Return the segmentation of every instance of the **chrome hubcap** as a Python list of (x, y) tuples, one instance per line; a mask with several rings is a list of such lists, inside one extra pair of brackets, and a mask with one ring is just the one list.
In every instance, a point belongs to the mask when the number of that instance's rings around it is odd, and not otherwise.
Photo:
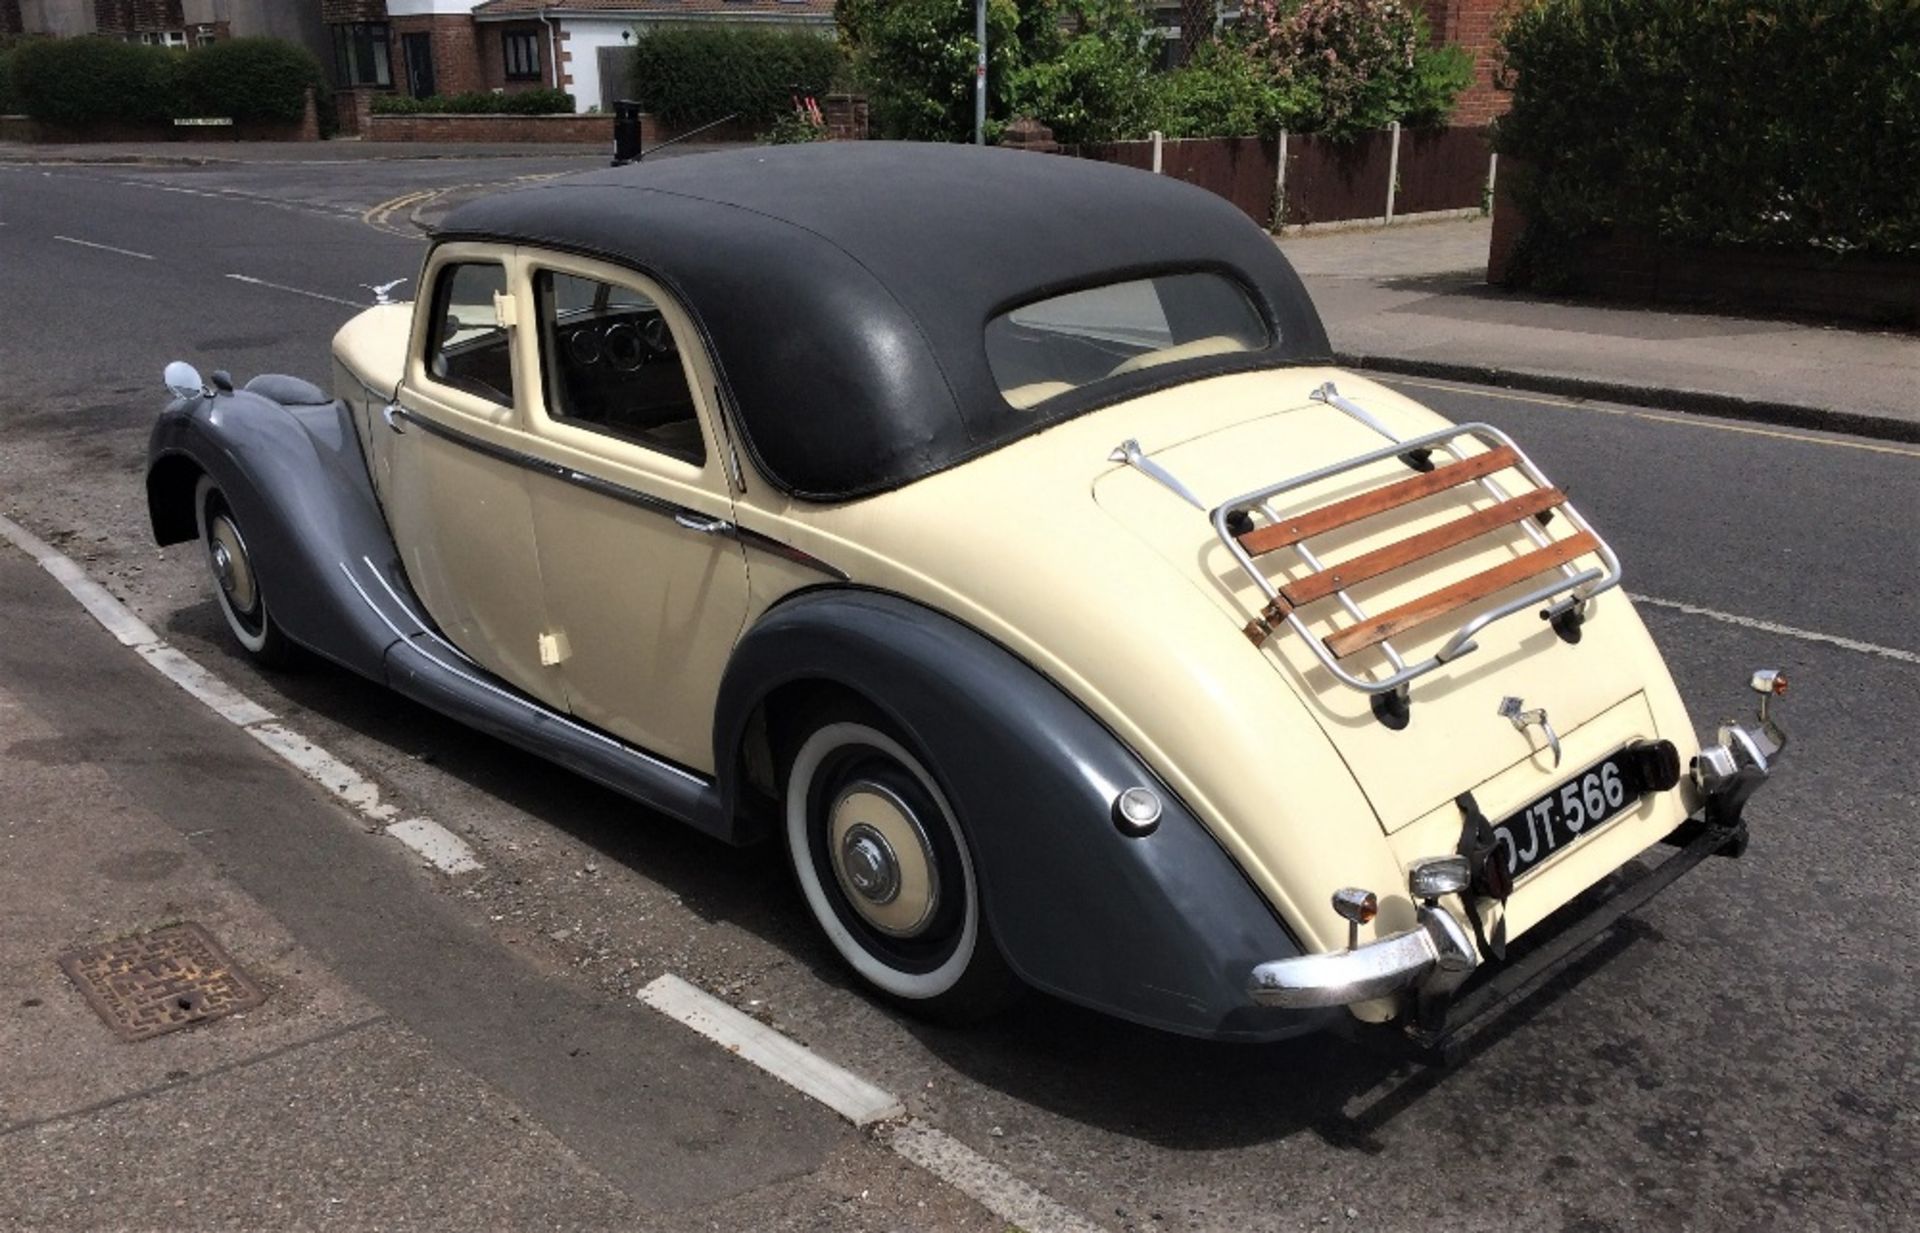
[(209, 555), (213, 572), (222, 591), (236, 612), (244, 615), (253, 612), (257, 599), (256, 586), (244, 544), (236, 528), (225, 515), (215, 517), (208, 525)]
[(940, 889), (935, 856), (922, 825), (907, 804), (894, 791), (874, 781), (860, 780), (848, 785), (833, 802), (829, 817), (828, 848), (836, 877), (851, 907), (868, 925), (893, 937), (915, 937), (928, 926), (939, 903)]

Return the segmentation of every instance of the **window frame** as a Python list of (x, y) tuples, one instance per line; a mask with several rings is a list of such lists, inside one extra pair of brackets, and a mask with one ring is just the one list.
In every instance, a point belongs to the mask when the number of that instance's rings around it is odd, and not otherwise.
[(445, 314), (440, 308), (444, 294), (451, 296), (451, 281), (459, 267), (487, 265), (501, 270), (503, 293), (517, 298), (518, 266), (512, 250), (454, 243), (437, 248), (424, 277), (424, 292), (417, 304), (408, 357), (407, 383), (422, 390), (435, 400), (467, 414), (497, 422), (504, 418), (518, 418), (525, 399), (526, 371), (517, 336), (519, 327), (499, 327), (504, 335), (512, 385), (505, 402), (470, 387), (443, 379), (433, 372), (432, 358), (439, 345)]
[[(684, 306), (651, 276), (629, 267), (550, 250), (521, 248), (518, 286), (524, 289), (528, 301), (523, 311), (525, 359), (538, 370), (523, 391), (533, 436), (600, 459), (622, 470), (655, 476), (682, 485), (719, 489), (721, 474), (729, 476), (728, 486), (744, 488), (745, 480), (730, 434), (721, 424), (716, 400), (717, 378), (701, 332)], [(554, 414), (547, 371), (544, 329), (536, 286), (541, 273), (561, 274), (601, 283), (645, 297), (657, 307), (672, 334), (700, 434), (702, 457), (698, 462), (622, 433)]]
[[(509, 82), (544, 81), (545, 77), (539, 32), (530, 30), (507, 29), (502, 31), (503, 69), (505, 80)], [(516, 48), (531, 55), (531, 66), (515, 70)]]
[[(391, 22), (330, 22), (334, 49), (335, 69), (342, 86), (348, 88), (392, 88), (394, 84)], [(356, 62), (362, 36), (366, 41), (365, 46), (373, 71), (371, 80), (361, 80)]]

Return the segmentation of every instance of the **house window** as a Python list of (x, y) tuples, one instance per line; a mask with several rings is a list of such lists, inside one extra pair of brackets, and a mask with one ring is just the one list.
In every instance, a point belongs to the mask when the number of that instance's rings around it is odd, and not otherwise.
[(389, 47), (389, 26), (385, 23), (334, 24), (333, 31), (336, 64), (341, 83), (347, 86), (389, 86), (393, 84)]
[(177, 48), (187, 47), (187, 36), (184, 30), (172, 31), (144, 31), (139, 34), (139, 41), (144, 44)]
[(542, 77), (537, 33), (509, 31), (504, 34), (503, 39), (506, 79), (511, 80), (538, 80)]

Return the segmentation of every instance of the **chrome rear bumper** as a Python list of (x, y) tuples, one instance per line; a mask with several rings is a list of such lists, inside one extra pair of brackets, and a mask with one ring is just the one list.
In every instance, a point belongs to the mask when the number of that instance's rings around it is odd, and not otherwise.
[(1461, 924), (1443, 907), (1421, 905), (1417, 910), (1419, 923), (1414, 928), (1344, 951), (1308, 955), (1258, 964), (1251, 972), (1248, 995), (1257, 1004), (1295, 1009), (1310, 1009), (1340, 1006), (1389, 996), (1418, 985), (1427, 996), (1452, 991), (1479, 963), (1476, 946)]

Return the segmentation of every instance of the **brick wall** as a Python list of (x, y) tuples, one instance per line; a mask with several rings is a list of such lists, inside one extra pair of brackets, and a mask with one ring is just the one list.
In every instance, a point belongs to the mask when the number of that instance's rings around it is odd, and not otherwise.
[(321, 0), (321, 18), (324, 23), (373, 22), (387, 21), (386, 0)]
[(1454, 125), (1481, 125), (1506, 112), (1510, 104), (1509, 95), (1494, 86), (1497, 57), (1496, 33), (1501, 15), (1510, 0), (1422, 0), (1436, 42), (1461, 46), (1474, 60), (1475, 83), (1463, 94), (1450, 120)]
[[(553, 80), (552, 51), (547, 27), (538, 21), (529, 23), (471, 23), (478, 29), (478, 62), (484, 89), (512, 92), (547, 87)], [(505, 40), (509, 35), (532, 38), (537, 49), (539, 68), (539, 78), (509, 80), (506, 75)]]
[(390, 54), (396, 92), (412, 94), (406, 61), (404, 35), (426, 33), (431, 39), (435, 94), (449, 94), (481, 91), (489, 87), (477, 59), (477, 42), (474, 22), (464, 14), (397, 18), (390, 22)]
[[(590, 144), (613, 150), (613, 117), (606, 115), (513, 116), (486, 115), (482, 116), (370, 115), (363, 136), (370, 141), (450, 143), (454, 142), (501, 143), (540, 142)], [(660, 138), (652, 116), (642, 116), (642, 138), (644, 147), (651, 147)]]

